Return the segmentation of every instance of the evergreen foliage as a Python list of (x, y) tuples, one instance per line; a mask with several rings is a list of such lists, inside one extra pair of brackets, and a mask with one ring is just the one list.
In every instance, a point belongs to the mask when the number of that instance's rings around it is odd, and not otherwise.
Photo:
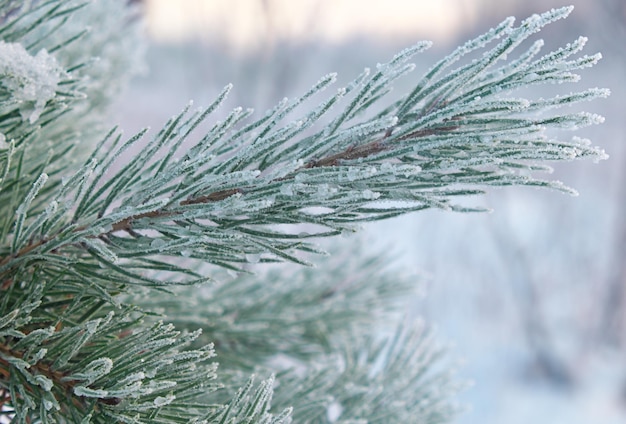
[(441, 353), (422, 324), (406, 320), (397, 312), (416, 289), (414, 280), (381, 270), (383, 261), (362, 255), (345, 255), (338, 260), (311, 255), (318, 269), (285, 265), (251, 276), (248, 264), (278, 262), (308, 263), (305, 255), (321, 252), (311, 240), (354, 231), (357, 224), (430, 208), (463, 211), (481, 210), (460, 203), (466, 196), (482, 194), (487, 186), (530, 185), (574, 192), (560, 183), (535, 177), (551, 161), (605, 158), (603, 151), (576, 136), (568, 141), (554, 139), (552, 129), (576, 129), (603, 121), (597, 114), (562, 112), (562, 106), (607, 96), (609, 90), (591, 89), (548, 98), (526, 99), (515, 96), (521, 87), (579, 81), (576, 71), (595, 65), (601, 55), (578, 56), (586, 41), (583, 37), (557, 50), (541, 55), (542, 42), (537, 40), (515, 57), (512, 52), (540, 28), (571, 13), (568, 7), (529, 17), (516, 27), (512, 18), (460, 47), (436, 64), (396, 101), (386, 97), (394, 81), (413, 70), (412, 59), (431, 44), (422, 41), (322, 98), (336, 76), (326, 75), (299, 99), (286, 99), (256, 119), (250, 110), (237, 108), (199, 137), (193, 131), (221, 105), (230, 86), (208, 108), (177, 114), (149, 141), (145, 131), (126, 140), (118, 130), (103, 131), (102, 111), (137, 67), (141, 49), (134, 11), (121, 1), (0, 1), (0, 404), (4, 421), (18, 423), (272, 423), (307, 422), (448, 423), (456, 410), (452, 397), (458, 387), (441, 364)]

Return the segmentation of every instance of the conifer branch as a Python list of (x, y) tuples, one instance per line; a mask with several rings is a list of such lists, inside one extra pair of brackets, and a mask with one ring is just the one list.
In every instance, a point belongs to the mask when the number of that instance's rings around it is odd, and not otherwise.
[[(463, 211), (480, 210), (456, 204), (456, 198), (481, 194), (486, 186), (529, 185), (571, 191), (560, 183), (538, 179), (534, 173), (548, 170), (546, 162), (607, 157), (602, 150), (579, 138), (565, 141), (551, 139), (551, 130), (575, 129), (602, 122), (601, 116), (587, 113), (561, 113), (559, 107), (608, 96), (608, 90), (595, 88), (544, 99), (515, 98), (515, 89), (537, 85), (579, 81), (578, 71), (596, 64), (601, 55), (577, 56), (587, 40), (582, 38), (540, 57), (542, 42), (535, 42), (515, 58), (512, 52), (544, 26), (568, 15), (572, 8), (562, 8), (528, 18), (515, 27), (511, 18), (444, 57), (396, 101), (385, 100), (394, 82), (414, 70), (410, 60), (431, 45), (420, 42), (372, 71), (367, 69), (318, 105), (309, 104), (336, 80), (328, 74), (301, 97), (283, 101), (260, 118), (252, 119), (252, 111), (237, 108), (187, 148), (185, 143), (222, 103), (232, 87), (226, 87), (213, 104), (196, 112), (184, 109), (147, 142), (144, 131), (125, 141), (116, 129), (111, 130), (88, 156), (69, 161), (80, 142), (96, 141), (100, 113), (114, 93), (107, 84), (116, 84), (132, 60), (104, 46), (121, 44), (134, 30), (123, 2), (40, 1), (24, 3), (0, 0), (0, 240), (0, 406), (15, 422), (170, 423), (247, 422), (286, 423), (293, 417), (311, 422), (321, 421), (334, 401), (341, 405), (341, 419), (400, 423), (418, 417), (431, 424), (448, 420), (453, 409), (443, 396), (453, 389), (446, 375), (434, 371), (439, 355), (421, 326), (398, 330), (387, 345), (362, 335), (368, 322), (388, 313), (392, 303), (409, 285), (379, 276), (365, 262), (328, 268), (328, 276), (317, 279), (307, 270), (292, 277), (291, 288), (268, 279), (240, 277), (229, 285), (217, 283), (196, 297), (211, 309), (174, 300), (175, 293), (192, 298), (199, 288), (177, 287), (209, 281), (204, 263), (239, 272), (246, 263), (288, 261), (306, 265), (299, 252), (321, 253), (309, 240), (353, 231), (356, 224), (429, 208)], [(270, 377), (254, 387), (252, 379), (235, 377), (254, 369), (265, 370), (273, 357), (281, 353), (308, 364), (306, 377), (281, 369), (283, 389)], [(74, 20), (101, 25), (102, 38), (70, 25)], [(218, 379), (212, 342), (218, 346), (228, 369)], [(161, 305), (182, 331), (155, 319)], [(369, 274), (357, 284), (346, 283), (345, 275), (355, 276), (360, 271)], [(94, 57), (99, 55), (108, 65), (98, 69)], [(474, 53), (475, 59), (456, 65), (459, 60)]]
[[(530, 100), (506, 97), (516, 87), (573, 80), (572, 71), (593, 65), (601, 56), (597, 55), (567, 60), (584, 46), (583, 39), (533, 61), (541, 46), (536, 43), (516, 60), (491, 69), (526, 38), (546, 24), (566, 16), (572, 9), (564, 8), (526, 19), (519, 27), (513, 27), (511, 19), (462, 47), (461, 54), (475, 50), (500, 37), (502, 41), (480, 58), (438, 77), (460, 54), (455, 53), (435, 66), (406, 98), (395, 103), (374, 119), (357, 122), (358, 112), (368, 107), (390, 81), (409, 72), (408, 59), (429, 46), (423, 42), (397, 55), (368, 79), (368, 71), (305, 116), (281, 127), (280, 122), (306, 100), (332, 83), (334, 76), (325, 77), (304, 96), (289, 103), (284, 101), (256, 122), (237, 127), (252, 112), (235, 109), (224, 122), (220, 122), (187, 152), (179, 151), (183, 141), (221, 104), (230, 87), (208, 108), (189, 115), (187, 110), (172, 119), (136, 157), (105, 184), (101, 178), (117, 156), (141, 142), (142, 133), (122, 145), (118, 135), (109, 147), (116, 152), (100, 165), (97, 151), (76, 177), (72, 238), (72, 246), (85, 242), (96, 261), (110, 263), (118, 259), (145, 256), (182, 256), (237, 269), (248, 254), (263, 254), (262, 261), (285, 260), (306, 263), (293, 252), (315, 249), (305, 238), (351, 231), (354, 224), (432, 207), (463, 211), (480, 210), (451, 203), (455, 197), (481, 193), (484, 185), (533, 185), (573, 192), (559, 182), (537, 180), (526, 171), (547, 169), (537, 162), (586, 158), (602, 159), (606, 155), (585, 140), (557, 141), (543, 135), (550, 128), (577, 128), (601, 122), (603, 118), (588, 113), (536, 116), (529, 114), (608, 95), (608, 90), (594, 89), (550, 99)], [(307, 136), (300, 136), (350, 92), (355, 92), (353, 99), (328, 127)], [(49, 243), (49, 234), (19, 247), (18, 255), (63, 250), (63, 244)], [(277, 231), (267, 227), (276, 224), (315, 224), (319, 231)], [(199, 228), (194, 237), (186, 237), (188, 227)], [(311, 212), (310, 207), (323, 207), (325, 212)], [(53, 202), (67, 203), (69, 199), (58, 197)], [(5, 265), (11, 258), (5, 257), (0, 262)]]

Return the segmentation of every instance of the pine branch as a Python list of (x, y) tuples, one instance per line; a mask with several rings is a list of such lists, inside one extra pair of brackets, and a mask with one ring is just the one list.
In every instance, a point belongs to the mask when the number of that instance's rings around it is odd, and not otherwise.
[[(12, 307), (12, 302), (3, 301), (4, 310), (12, 311), (0, 318), (0, 336), (3, 340), (0, 350), (0, 373), (5, 394), (9, 395), (17, 422), (26, 422), (32, 415), (55, 422), (72, 422), (70, 417), (80, 413), (81, 418), (88, 415), (93, 423), (107, 423), (114, 419), (122, 422), (185, 422), (196, 417), (198, 410), (183, 412), (193, 402), (204, 411), (219, 410), (219, 405), (211, 405), (203, 401), (209, 393), (218, 389), (220, 384), (210, 382), (216, 378), (214, 365), (206, 362), (215, 355), (210, 345), (193, 350), (187, 347), (198, 337), (199, 332), (183, 334), (174, 330), (173, 326), (156, 323), (149, 327), (142, 326), (142, 315), (137, 309), (126, 306), (115, 311), (99, 300), (85, 296), (55, 302), (53, 294), (59, 287), (47, 287), (39, 290), (37, 298), (32, 292), (30, 303), (19, 302), (18, 290), (10, 290), (6, 297), (18, 302), (19, 308)], [(170, 413), (179, 417), (174, 421), (166, 418)], [(57, 322), (50, 321), (53, 317), (61, 317)]]
[(450, 422), (459, 413), (459, 407), (450, 402), (450, 393), (457, 393), (461, 386), (453, 381), (451, 373), (446, 370), (442, 358), (443, 351), (434, 347), (432, 337), (421, 323), (411, 323), (410, 327), (404, 328), (400, 326), (395, 332), (384, 338), (374, 336), (362, 338), (354, 337), (343, 338), (343, 346), (338, 350), (340, 355), (329, 355), (312, 360), (304, 378), (297, 369), (288, 370), (278, 374), (279, 383), (274, 398), (274, 404), (278, 409), (294, 398), (300, 399), (301, 407), (294, 410), (294, 420), (298, 422), (328, 423), (332, 422), (345, 423), (359, 422), (376, 423), (397, 423), (414, 422), (433, 424)]
[(241, 387), (228, 405), (216, 414), (209, 416), (205, 422), (241, 424), (255, 422), (266, 424), (286, 424), (291, 422), (291, 408), (288, 407), (276, 416), (270, 412), (271, 403), (273, 394), (274, 376), (261, 383), (253, 394), (253, 378), (250, 378), (247, 384)]
[[(362, 420), (375, 423), (416, 421), (432, 424), (449, 421), (457, 411), (448, 398), (460, 388), (444, 369), (443, 350), (435, 347), (423, 323), (413, 323), (405, 328), (397, 328), (396, 324), (415, 295), (415, 281), (381, 272), (385, 257), (363, 258), (356, 251), (317, 263), (324, 273), (316, 272), (310, 268), (296, 268), (287, 281), (280, 275), (271, 272), (264, 276), (245, 276), (217, 285), (212, 284), (200, 291), (177, 290), (177, 298), (153, 296), (150, 303), (159, 310), (168, 311), (168, 317), (180, 328), (206, 328), (203, 337), (215, 342), (221, 366), (221, 380), (225, 385), (225, 392), (217, 393), (221, 404), (247, 381), (250, 371), (263, 376), (277, 372), (278, 380), (272, 403), (277, 411), (294, 405), (293, 419), (297, 422), (350, 422)], [(330, 417), (340, 413), (337, 421)], [(380, 336), (391, 331), (389, 338)]]
[[(135, 13), (121, 1), (114, 2), (70, 0), (47, 0), (34, 2), (19, 2), (5, 1), (0, 4), (0, 53), (3, 59), (0, 70), (0, 236), (7, 237), (13, 221), (9, 219), (34, 182), (45, 172), (50, 178), (42, 196), (34, 200), (35, 211), (44, 209), (63, 178), (79, 167), (90, 148), (84, 148), (102, 137), (102, 130), (104, 110), (135, 71), (142, 43), (136, 42), (138, 27), (130, 22)], [(85, 31), (88, 25), (93, 31)]]
[[(139, 302), (147, 309), (167, 311), (168, 320), (178, 328), (192, 330), (204, 328), (200, 343), (214, 343), (219, 354), (221, 366), (228, 370), (236, 369), (250, 373), (261, 364), (271, 361), (276, 355), (288, 356), (295, 360), (304, 362), (317, 355), (330, 353), (339, 341), (353, 334), (368, 332), (384, 323), (397, 321), (399, 313), (406, 307), (406, 299), (415, 298), (418, 284), (413, 279), (403, 278), (384, 271), (390, 258), (385, 255), (376, 256), (359, 255), (360, 251), (352, 251), (350, 257), (337, 253), (337, 259), (327, 258), (316, 263), (316, 268), (300, 268), (269, 272), (264, 275), (243, 275), (199, 288), (191, 287), (175, 290), (176, 297), (167, 294), (150, 296), (148, 301)], [(288, 284), (282, 283), (281, 277), (286, 273), (290, 275)]]
[[(113, 177), (105, 181), (103, 176), (119, 156), (142, 143), (143, 132), (122, 144), (120, 134), (110, 133), (61, 194), (51, 199), (54, 204), (69, 204), (63, 216), (73, 213), (71, 223), (47, 229), (29, 228), (32, 240), (25, 240), (0, 260), (0, 276), (32, 254), (67, 254), (69, 249), (141, 284), (159, 284), (129, 270), (135, 257), (184, 257), (235, 269), (247, 262), (246, 255), (262, 255), (261, 261), (289, 261), (307, 263), (295, 251), (316, 251), (306, 238), (336, 235), (353, 229), (355, 223), (376, 220), (433, 207), (461, 211), (481, 210), (452, 203), (455, 197), (481, 194), (485, 185), (531, 185), (573, 192), (561, 183), (536, 179), (528, 172), (547, 169), (542, 162), (582, 158), (603, 159), (606, 154), (577, 137), (568, 142), (546, 138), (547, 129), (578, 128), (601, 122), (602, 117), (586, 113), (549, 115), (548, 111), (565, 105), (609, 95), (607, 90), (593, 89), (549, 99), (530, 100), (508, 97), (513, 89), (539, 84), (568, 82), (579, 78), (571, 72), (596, 64), (599, 54), (568, 60), (584, 46), (584, 38), (535, 60), (541, 46), (538, 42), (514, 60), (504, 61), (515, 47), (546, 24), (565, 17), (572, 9), (564, 8), (529, 18), (514, 28), (511, 19), (465, 45), (433, 67), (412, 92), (374, 118), (358, 122), (358, 115), (378, 102), (393, 80), (413, 69), (407, 60), (429, 46), (424, 42), (402, 52), (370, 76), (368, 70), (309, 113), (282, 126), (281, 122), (306, 100), (332, 83), (334, 76), (325, 77), (300, 99), (282, 102), (262, 118), (246, 125), (240, 123), (253, 112), (236, 109), (187, 151), (180, 150), (184, 141), (225, 99), (229, 86), (208, 109), (177, 115)], [(304, 135), (349, 93), (353, 98), (323, 130)], [(470, 63), (443, 73), (455, 60), (500, 38), (501, 42)], [(311, 224), (315, 230), (302, 231), (301, 224)], [(38, 223), (48, 220), (40, 214)]]

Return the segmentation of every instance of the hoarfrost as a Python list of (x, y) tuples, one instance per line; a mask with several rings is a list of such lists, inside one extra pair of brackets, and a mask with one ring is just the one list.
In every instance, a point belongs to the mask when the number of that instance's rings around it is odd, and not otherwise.
[(78, 396), (94, 398), (106, 398), (109, 392), (105, 390), (95, 389), (91, 389), (87, 387), (83, 386), (76, 386), (73, 390), (76, 395)]
[(51, 391), (54, 386), (53, 381), (48, 378), (42, 375), (36, 375), (34, 378), (35, 382), (45, 391), (47, 392)]
[(158, 249), (162, 249), (166, 244), (166, 243), (163, 239), (159, 238), (154, 238), (150, 244), (150, 247), (153, 248)]
[(259, 262), (261, 258), (261, 255), (257, 253), (249, 253), (245, 255), (245, 258), (248, 263), (254, 264)]
[(412, 165), (408, 166), (404, 166), (398, 169), (405, 178), (408, 178), (414, 175), (416, 175), (422, 172), (422, 168), (418, 165)]
[(338, 421), (343, 411), (343, 408), (341, 404), (335, 401), (331, 403), (330, 403), (327, 408), (327, 418), (330, 423), (334, 423)]
[(146, 376), (145, 373), (140, 371), (140, 372), (133, 373), (130, 375), (124, 378), (119, 382), (127, 384), (132, 383), (143, 380)]
[(88, 386), (94, 382), (111, 371), (113, 367), (113, 361), (109, 358), (103, 357), (92, 361), (88, 364), (82, 372), (76, 373), (62, 378), (61, 381), (69, 381), (73, 380), (86, 381)]
[(327, 184), (320, 184), (317, 188), (317, 193), (319, 197), (327, 197), (331, 195), (336, 194), (338, 191), (336, 187), (332, 187)]
[(32, 124), (38, 120), (44, 109), (47, 102), (55, 97), (58, 85), (65, 73), (53, 56), (43, 49), (34, 56), (30, 55), (22, 45), (17, 43), (7, 43), (0, 40), (0, 55), (3, 59), (0, 65), (0, 76), (2, 86), (8, 91), (10, 99), (18, 106), (22, 119), (27, 120)]
[(41, 348), (40, 350), (36, 352), (36, 353), (33, 357), (33, 363), (37, 363), (38, 362), (46, 356), (47, 350), (46, 348)]
[(359, 176), (359, 172), (358, 169), (354, 168), (350, 168), (347, 173), (347, 177), (348, 181), (352, 181), (356, 180)]
[(369, 166), (365, 168), (351, 167), (347, 171), (345, 178), (350, 182), (358, 180), (370, 178), (377, 173), (377, 168), (374, 166)]
[(43, 402), (44, 408), (48, 411), (49, 411), (55, 407), (55, 404), (51, 401), (47, 399), (44, 399)]
[(280, 193), (287, 196), (291, 196), (294, 194), (293, 191), (293, 186), (290, 184), (285, 184), (280, 187)]
[(268, 199), (260, 200), (256, 202), (255, 203), (251, 209), (252, 210), (257, 210), (266, 209), (272, 207), (275, 201), (275, 199), (274, 198), (270, 198)]
[(170, 388), (174, 387), (177, 385), (176, 381), (163, 380), (161, 381), (154, 381), (154, 380), (149, 382), (149, 383), (146, 387), (146, 393), (153, 393), (157, 391), (166, 390)]
[(380, 193), (376, 192), (374, 192), (371, 190), (367, 189), (362, 192), (362, 196), (364, 199), (371, 200), (375, 200), (379, 198), (380, 197)]
[(159, 396), (154, 399), (154, 405), (158, 407), (164, 406), (169, 404), (177, 398), (173, 395), (169, 394), (169, 395), (162, 397), (164, 396)]
[(394, 172), (394, 168), (392, 164), (388, 162), (384, 162), (380, 167), (380, 171), (384, 173), (390, 173)]
[(572, 142), (578, 145), (583, 146), (591, 146), (592, 143), (590, 139), (578, 137), (579, 136), (576, 136), (572, 137)]
[(583, 117), (592, 125), (596, 125), (604, 123), (605, 119), (604, 117), (598, 114), (588, 113), (582, 113)]
[[(89, 238), (84, 241), (85, 244), (99, 255), (106, 261), (113, 263), (117, 263), (118, 259), (117, 255), (112, 251), (99, 239), (90, 240)], [(106, 264), (100, 262), (100, 267), (106, 266)]]
[(337, 73), (335, 72), (331, 72), (320, 78), (316, 84), (317, 85), (321, 85), (325, 86), (332, 83), (336, 82), (337, 78)]
[(101, 319), (95, 319), (97, 320), (90, 321), (86, 323), (86, 329), (89, 334), (95, 334), (101, 322)]
[(50, 217), (52, 215), (58, 210), (58, 202), (53, 200), (46, 208), (45, 211), (46, 216)]
[(16, 210), (16, 215), (23, 215), (26, 213), (32, 202), (37, 195), (39, 191), (48, 180), (48, 176), (46, 173), (42, 173), (36, 181), (34, 182), (32, 187), (25, 199)]

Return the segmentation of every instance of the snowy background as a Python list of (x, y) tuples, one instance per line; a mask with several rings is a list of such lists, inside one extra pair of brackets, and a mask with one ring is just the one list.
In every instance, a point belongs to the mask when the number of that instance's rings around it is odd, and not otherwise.
[[(394, 53), (422, 38), (436, 42), (433, 49), (418, 57), (417, 69), (405, 83), (409, 86), (423, 71), (463, 41), (490, 28), (511, 14), (521, 18), (572, 2), (577, 7), (569, 19), (552, 25), (539, 35), (546, 40), (546, 51), (583, 35), (590, 38), (586, 53), (602, 52), (605, 58), (596, 68), (585, 72), (578, 89), (598, 86), (612, 89), (610, 99), (584, 105), (587, 110), (605, 115), (607, 123), (581, 132), (607, 151), (612, 158), (600, 164), (580, 163), (558, 165), (554, 176), (579, 190), (578, 198), (527, 188), (493, 190), (486, 198), (470, 200), (493, 208), (495, 213), (467, 215), (428, 211), (365, 227), (362, 236), (377, 251), (390, 250), (398, 254), (397, 266), (427, 275), (429, 293), (415, 308), (435, 326), (440, 340), (451, 343), (450, 356), (464, 360), (458, 376), (476, 383), (459, 397), (470, 409), (455, 422), (459, 424), (584, 423), (626, 423), (626, 232), (625, 135), (626, 7), (624, 0), (521, 0), (387, 0), (381, 1), (325, 0), (150, 0), (144, 2), (150, 44), (148, 52), (148, 73), (136, 81), (114, 108), (115, 118), (128, 135), (147, 125), (157, 128), (192, 99), (196, 105), (208, 105), (227, 82), (236, 85), (228, 106), (254, 107), (259, 113), (285, 96), (297, 96), (328, 72), (339, 71), (339, 82), (346, 82), (366, 67), (388, 60)], [(349, 248), (351, 239), (341, 241)]]

